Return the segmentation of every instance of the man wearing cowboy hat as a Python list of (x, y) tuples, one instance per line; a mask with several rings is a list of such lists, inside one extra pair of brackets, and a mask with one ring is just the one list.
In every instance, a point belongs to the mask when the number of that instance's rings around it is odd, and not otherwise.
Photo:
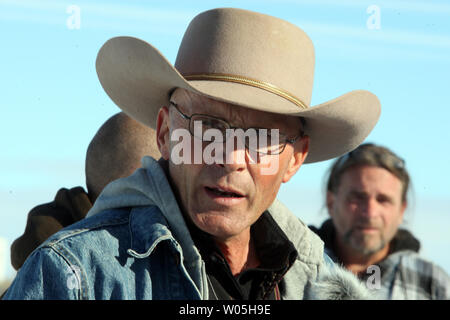
[[(103, 87), (114, 102), (128, 115), (157, 130), (157, 142), (163, 159), (159, 162), (144, 156), (143, 166), (130, 177), (114, 181), (106, 187), (88, 214), (88, 218), (58, 233), (34, 252), (23, 267), (28, 277), (19, 274), (5, 298), (120, 299), (313, 299), (367, 298), (367, 291), (350, 273), (335, 266), (324, 253), (322, 241), (275, 199), (281, 184), (289, 181), (302, 164), (329, 159), (354, 149), (362, 142), (376, 124), (380, 111), (379, 99), (367, 91), (354, 91), (315, 107), (309, 107), (313, 83), (314, 51), (312, 42), (301, 29), (283, 20), (250, 11), (226, 8), (210, 10), (195, 17), (185, 33), (174, 67), (152, 46), (141, 40), (128, 37), (113, 38), (102, 47), (97, 58), (97, 71)], [(243, 137), (236, 132), (251, 132)]]

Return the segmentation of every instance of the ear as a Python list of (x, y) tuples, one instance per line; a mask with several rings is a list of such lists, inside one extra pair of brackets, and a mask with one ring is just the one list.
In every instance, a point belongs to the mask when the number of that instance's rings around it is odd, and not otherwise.
[(330, 191), (327, 191), (326, 200), (326, 207), (327, 205), (328, 212), (331, 217), (333, 210), (333, 209), (335, 198), (335, 194)]
[(289, 162), (288, 167), (283, 177), (282, 183), (287, 183), (292, 177), (299, 169), (304, 162), (308, 153), (309, 147), (309, 140), (310, 142), (309, 136), (305, 135), (299, 140), (295, 143), (294, 147), (294, 151)]
[(170, 120), (168, 107), (164, 106), (159, 110), (157, 118), (156, 128), (157, 144), (160, 152), (162, 156), (165, 160), (168, 160), (170, 155)]

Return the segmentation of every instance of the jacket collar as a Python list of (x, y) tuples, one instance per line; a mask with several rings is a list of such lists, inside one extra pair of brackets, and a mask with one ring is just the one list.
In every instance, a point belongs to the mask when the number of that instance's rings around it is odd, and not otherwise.
[(161, 241), (168, 240), (174, 243), (172, 234), (169, 230), (166, 221), (159, 210), (155, 205), (150, 207), (138, 207), (131, 209), (129, 222), (130, 234), (130, 241), (131, 247), (128, 251), (129, 254), (137, 258), (147, 258)]
[(323, 241), (315, 234), (297, 217), (282, 203), (276, 199), (272, 205), (268, 209), (268, 211), (274, 219), (278, 225), (283, 231), (294, 245), (298, 253), (297, 260), (298, 260), (314, 268), (323, 263)]

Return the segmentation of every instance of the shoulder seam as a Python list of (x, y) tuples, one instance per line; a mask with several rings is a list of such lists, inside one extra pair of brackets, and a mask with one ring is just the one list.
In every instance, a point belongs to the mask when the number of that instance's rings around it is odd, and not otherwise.
[(110, 222), (100, 223), (96, 224), (90, 227), (85, 227), (83, 228), (64, 231), (62, 232), (66, 232), (66, 234), (57, 239), (51, 240), (48, 242), (43, 244), (42, 247), (51, 247), (56, 244), (64, 240), (88, 231), (91, 231), (99, 228), (106, 227), (115, 226), (123, 224), (127, 224), (129, 220), (129, 216), (125, 218), (118, 218), (114, 220), (108, 221)]
[[(87, 298), (84, 293), (83, 291), (83, 287), (81, 279), (78, 277), (80, 276), (75, 270), (79, 269), (81, 272), (81, 268), (71, 261), (68, 256), (65, 255), (53, 245), (49, 245), (49, 246), (41, 248), (40, 250), (47, 249), (51, 250), (61, 258), (75, 274), (75, 275), (79, 281), (80, 285), (80, 287), (78, 290), (78, 300), (82, 300), (84, 298), (88, 299)], [(64, 249), (61, 251), (65, 251), (67, 253), (68, 253), (66, 250), (61, 247), (58, 249)]]

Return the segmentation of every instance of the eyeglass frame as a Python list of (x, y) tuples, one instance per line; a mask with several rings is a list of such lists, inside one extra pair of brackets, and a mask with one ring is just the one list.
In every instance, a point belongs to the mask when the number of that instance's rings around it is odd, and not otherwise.
[[(189, 120), (188, 130), (192, 137), (196, 137), (191, 131), (191, 121), (192, 117), (197, 116), (204, 116), (224, 122), (227, 126), (229, 127), (225, 129), (240, 129), (245, 130), (239, 127), (231, 126), (229, 122), (223, 119), (213, 116), (205, 114), (199, 114), (195, 113), (190, 116), (185, 114), (178, 109), (178, 104), (172, 101), (169, 101), (169, 106), (172, 104), (184, 120)], [(278, 155), (284, 152), (287, 143), (293, 144), (300, 138), (304, 137), (304, 132), (302, 129), (300, 135), (292, 139), (286, 139), (282, 142), (283, 144), (281, 149), (276, 153), (264, 153), (259, 151), (253, 150), (251, 151), (257, 152), (258, 156), (267, 155)], [(269, 130), (266, 128), (246, 128), (246, 130), (251, 129), (264, 129)], [(246, 141), (244, 143), (247, 151), (249, 147)], [(229, 138), (225, 137), (224, 142)], [(203, 143), (204, 142), (202, 138)]]
[[(356, 157), (359, 152), (361, 152), (362, 151), (357, 148), (356, 149), (349, 152), (341, 157), (335, 167), (335, 171), (340, 171), (345, 165), (349, 159)], [(406, 163), (404, 159), (398, 156), (392, 152), (388, 150), (386, 151), (388, 152), (383, 155), (389, 155), (394, 161), (393, 160), (394, 167), (398, 170), (405, 170), (405, 167)], [(383, 162), (383, 159), (380, 158), (381, 154), (376, 154), (379, 159), (380, 162)]]

